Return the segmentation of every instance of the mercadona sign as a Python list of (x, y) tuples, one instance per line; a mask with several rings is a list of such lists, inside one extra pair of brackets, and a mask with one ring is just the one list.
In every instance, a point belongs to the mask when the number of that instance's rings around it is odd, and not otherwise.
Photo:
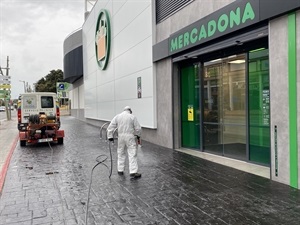
[(210, 40), (221, 36), (237, 30), (255, 23), (259, 21), (258, 10), (258, 1), (247, 1), (242, 2), (238, 1), (236, 4), (232, 4), (227, 6), (204, 18), (177, 32), (170, 37), (169, 42), (169, 51), (170, 55), (197, 45), (201, 44)]

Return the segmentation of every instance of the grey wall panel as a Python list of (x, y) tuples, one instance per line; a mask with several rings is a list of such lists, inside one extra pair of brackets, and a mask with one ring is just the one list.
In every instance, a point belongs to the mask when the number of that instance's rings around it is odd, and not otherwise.
[(154, 46), (153, 47), (153, 62), (157, 61), (168, 56), (169, 55), (168, 44), (169, 40), (167, 39), (159, 43)]
[(63, 49), (64, 51), (64, 55), (68, 54), (71, 51), (79, 47), (80, 46), (82, 46), (82, 29), (79, 29), (70, 34), (64, 41)]
[(80, 46), (75, 49), (71, 51), (67, 54), (64, 57), (64, 81), (71, 83), (75, 82), (77, 80), (81, 77), (83, 76), (83, 63), (82, 46)]
[(300, 7), (300, 0), (284, 0), (284, 2), (281, 0), (260, 0), (260, 20), (263, 20), (271, 18), (295, 9)]
[[(287, 32), (287, 16), (286, 16), (270, 21), (269, 34), (269, 49), (270, 71), (270, 94), (271, 130), (271, 175), (273, 180), (278, 181), (282, 183), (289, 184), (289, 119), (288, 80), (288, 39)], [(275, 146), (274, 127), (277, 126), (277, 146), (278, 154), (277, 152), (278, 164), (278, 176), (275, 175), (275, 170), (276, 166), (275, 161)]]
[(172, 63), (170, 59), (166, 59), (156, 64), (156, 73), (157, 75), (156, 80), (157, 102), (157, 129), (143, 129), (142, 138), (150, 142), (169, 148), (173, 148), (173, 139), (172, 134), (173, 136), (172, 115), (173, 114), (172, 107), (172, 73), (171, 69), (172, 67)]

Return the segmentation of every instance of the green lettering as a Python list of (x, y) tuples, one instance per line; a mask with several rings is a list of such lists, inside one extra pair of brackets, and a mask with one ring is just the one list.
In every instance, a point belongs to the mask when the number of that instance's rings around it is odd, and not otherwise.
[(197, 39), (197, 32), (198, 32), (197, 28), (195, 28), (191, 31), (190, 38), (191, 43), (194, 43), (192, 44), (196, 43)]
[(170, 46), (170, 52), (178, 50), (189, 45), (197, 42), (208, 37), (212, 37), (217, 31), (223, 33), (226, 29), (235, 27), (236, 26), (240, 26), (242, 22), (243, 24), (249, 20), (254, 20), (256, 15), (254, 11), (250, 2), (246, 3), (243, 13), (241, 7), (237, 7), (235, 10), (231, 10), (228, 14), (224, 14), (219, 17), (217, 21), (215, 20), (211, 20), (205, 25), (201, 25), (200, 29), (194, 28), (189, 32), (185, 32), (184, 34), (181, 34), (177, 37), (171, 39)]
[(224, 14), (220, 16), (218, 22), (218, 30), (221, 32), (223, 32), (227, 29), (229, 20), (227, 15), (225, 14)]
[(216, 30), (216, 21), (214, 20), (212, 20), (208, 22), (208, 37), (211, 37), (213, 34), (214, 36), (214, 34)]
[(179, 35), (178, 40), (178, 45), (179, 49), (183, 47), (183, 35), (181, 35), (183, 34)]
[(171, 52), (178, 49), (178, 44), (177, 46), (178, 41), (177, 43), (177, 37), (171, 40), (171, 49), (170, 50)]
[(248, 2), (245, 7), (244, 14), (243, 13), (242, 23), (245, 23), (247, 19), (248, 21), (248, 19), (253, 20), (255, 18), (255, 14), (252, 7), (250, 3)]
[(187, 31), (184, 35), (184, 46), (188, 46), (189, 44), (189, 34)]
[(240, 25), (240, 7), (238, 7), (235, 12), (233, 11), (230, 12), (230, 27), (231, 29), (234, 25), (234, 22), (237, 26)]
[(200, 41), (202, 38), (206, 38), (207, 36), (206, 30), (204, 25), (202, 25), (200, 31), (198, 40)]

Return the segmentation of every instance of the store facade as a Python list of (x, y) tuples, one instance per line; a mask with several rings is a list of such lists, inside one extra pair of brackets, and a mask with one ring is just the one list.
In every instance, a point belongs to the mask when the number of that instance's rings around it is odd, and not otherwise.
[[(230, 1), (218, 9), (190, 23), (181, 19), (187, 16), (187, 12), (193, 14), (194, 9), (199, 9), (203, 6), (206, 12), (214, 5), (205, 6), (197, 1), (193, 1), (187, 6), (158, 25), (158, 34), (163, 38), (153, 47), (154, 62), (158, 64), (164, 62), (170, 64), (172, 73), (173, 124), (174, 144), (173, 148), (187, 148), (220, 155), (270, 167), (271, 179), (297, 187), (299, 183), (298, 124), (298, 83), (299, 65), (297, 61), (297, 52), (299, 56), (299, 29), (296, 25), (299, 21), (299, 1), (288, 1), (284, 7), (280, 1)], [(180, 28), (175, 31), (165, 32), (163, 23), (177, 24)]]
[[(137, 6), (135, 1), (97, 1), (82, 28), (83, 58), (83, 77), (77, 88), (78, 96), (84, 96), (84, 120), (92, 124), (100, 126), (108, 121), (126, 105), (130, 105), (143, 126), (143, 139), (168, 148), (194, 150), (218, 155), (269, 167), (271, 179), (298, 188), (299, 179), (298, 126), (298, 101), (300, 97), (297, 90), (299, 83), (297, 78), (300, 71), (297, 55), (300, 55), (300, 28), (295, 24), (300, 24), (300, 1), (288, 0), (283, 6), (280, 0), (268, 1), (262, 0), (216, 1), (210, 2), (198, 0), (173, 1), (172, 7), (162, 0), (152, 1), (141, 1)], [(110, 26), (110, 49), (109, 58), (98, 46), (103, 33), (99, 28), (99, 24), (107, 24), (107, 18), (102, 17), (107, 13)]]

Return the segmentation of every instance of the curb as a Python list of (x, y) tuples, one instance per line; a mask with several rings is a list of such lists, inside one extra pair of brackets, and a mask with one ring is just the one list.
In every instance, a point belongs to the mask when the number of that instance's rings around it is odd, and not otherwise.
[(17, 135), (16, 137), (7, 156), (5, 161), (3, 167), (0, 172), (0, 195), (2, 192), (2, 190), (4, 183), (6, 175), (10, 161), (12, 155), (17, 144), (19, 138)]

